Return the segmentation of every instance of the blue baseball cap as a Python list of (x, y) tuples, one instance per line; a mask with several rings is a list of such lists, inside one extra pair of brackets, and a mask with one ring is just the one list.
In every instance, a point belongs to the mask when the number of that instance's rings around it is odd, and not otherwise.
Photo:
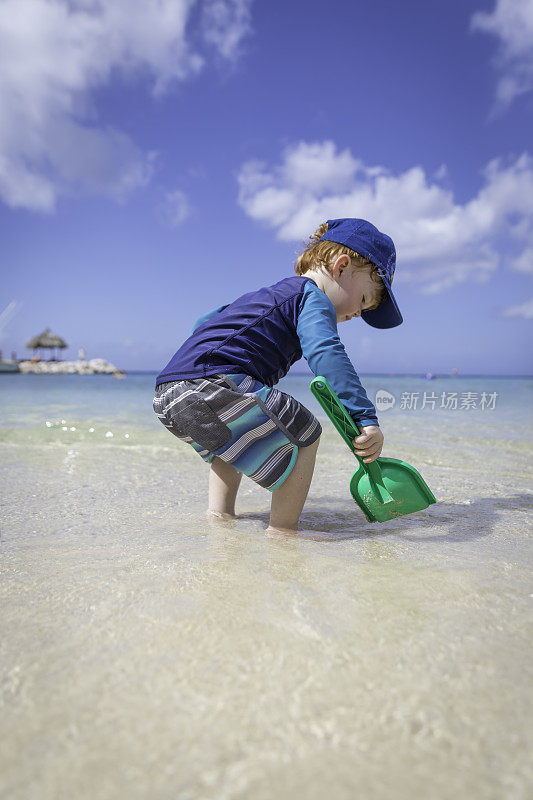
[(367, 324), (380, 329), (396, 327), (404, 321), (400, 312), (391, 289), (391, 284), (395, 270), (396, 258), (395, 246), (391, 238), (381, 232), (372, 224), (366, 220), (354, 218), (344, 218), (327, 221), (328, 231), (317, 241), (326, 240), (347, 246), (376, 264), (388, 294), (376, 309), (361, 311), (361, 316)]

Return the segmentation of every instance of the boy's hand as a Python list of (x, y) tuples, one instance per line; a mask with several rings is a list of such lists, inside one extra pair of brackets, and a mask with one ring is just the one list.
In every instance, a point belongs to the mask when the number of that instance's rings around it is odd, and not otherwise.
[(384, 438), (379, 426), (360, 426), (361, 434), (353, 440), (355, 452), (365, 463), (369, 463), (378, 458), (382, 450)]

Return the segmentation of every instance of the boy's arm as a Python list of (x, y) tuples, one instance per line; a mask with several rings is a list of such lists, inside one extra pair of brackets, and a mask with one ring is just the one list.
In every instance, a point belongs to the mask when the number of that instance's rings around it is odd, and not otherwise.
[(314, 375), (325, 377), (358, 426), (379, 425), (375, 408), (366, 393), (338, 335), (335, 309), (327, 297), (320, 289), (312, 287), (310, 291), (306, 291), (302, 298), (297, 326), (297, 331), (301, 344), (303, 355)]
[(193, 325), (191, 332), (191, 336), (198, 327), (209, 319), (213, 316), (221, 311), (226, 308), (230, 304), (226, 304), (210, 311), (198, 318)]

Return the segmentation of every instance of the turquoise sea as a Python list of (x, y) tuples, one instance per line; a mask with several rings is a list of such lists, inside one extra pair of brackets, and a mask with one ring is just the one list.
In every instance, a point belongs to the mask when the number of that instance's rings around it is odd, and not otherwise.
[[(23, 430), (33, 435), (46, 434), (44, 441), (51, 441), (50, 432), (40, 430), (48, 417), (55, 423), (63, 419), (77, 426), (79, 435), (92, 424), (115, 425), (145, 434), (150, 430), (154, 433), (164, 433), (151, 408), (156, 373), (130, 373), (125, 381), (116, 380), (107, 375), (46, 375), (0, 374), (0, 406), (4, 438), (12, 430)], [(531, 426), (532, 417), (533, 379), (524, 377), (467, 376), (463, 377), (437, 377), (429, 380), (423, 376), (362, 375), (361, 380), (374, 403), (378, 391), (394, 395), (394, 406), (387, 402), (378, 412), (383, 431), (393, 424), (408, 424), (415, 421), (446, 426), (447, 422), (461, 425), (466, 422), (473, 431), (483, 431), (485, 425), (506, 424), (508, 435), (521, 437), (520, 426)], [(320, 416), (322, 412), (309, 390), (309, 383), (313, 376), (291, 373), (276, 386), (283, 391), (291, 393)]]
[(2, 485), (0, 616), (0, 798), (123, 798), (306, 800), (448, 798), (526, 799), (532, 792), (531, 626), (533, 601), (531, 537), (533, 382), (530, 378), (484, 377), (361, 376), (370, 398), (381, 397), (380, 423), (386, 439), (383, 454), (411, 462), (422, 474), (439, 501), (422, 512), (382, 524), (368, 523), (349, 495), (349, 480), (357, 462), (309, 392), (310, 375), (290, 375), (277, 385), (315, 411), (323, 426), (315, 473), (300, 524), (306, 535), (277, 540), (265, 537), (270, 494), (243, 477), (234, 521), (218, 523), (205, 518), (209, 469), (200, 456), (165, 430), (151, 410), (155, 374), (129, 374), (123, 381), (107, 376), (0, 375), (0, 474)]

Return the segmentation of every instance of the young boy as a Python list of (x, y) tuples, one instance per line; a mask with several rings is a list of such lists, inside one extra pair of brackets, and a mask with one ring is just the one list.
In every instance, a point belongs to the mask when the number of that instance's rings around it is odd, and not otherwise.
[(243, 472), (272, 493), (269, 532), (295, 533), (311, 482), (321, 430), (320, 423), (309, 410), (291, 396), (272, 387), (303, 354), (315, 376), (324, 375), (362, 432), (353, 442), (359, 456), (369, 463), (381, 454), (383, 438), (374, 409), (338, 336), (337, 323), (361, 316), (371, 327), (391, 329), (403, 321), (390, 287), (395, 268), (395, 248), (391, 239), (366, 220), (350, 218), (327, 221), (313, 234), (295, 266), (296, 276), (256, 290), (212, 311), (197, 320), (190, 335), (156, 379), (154, 409), (163, 424), (179, 438), (191, 445), (210, 466), (208, 515), (224, 519), (235, 519), (235, 499)]

